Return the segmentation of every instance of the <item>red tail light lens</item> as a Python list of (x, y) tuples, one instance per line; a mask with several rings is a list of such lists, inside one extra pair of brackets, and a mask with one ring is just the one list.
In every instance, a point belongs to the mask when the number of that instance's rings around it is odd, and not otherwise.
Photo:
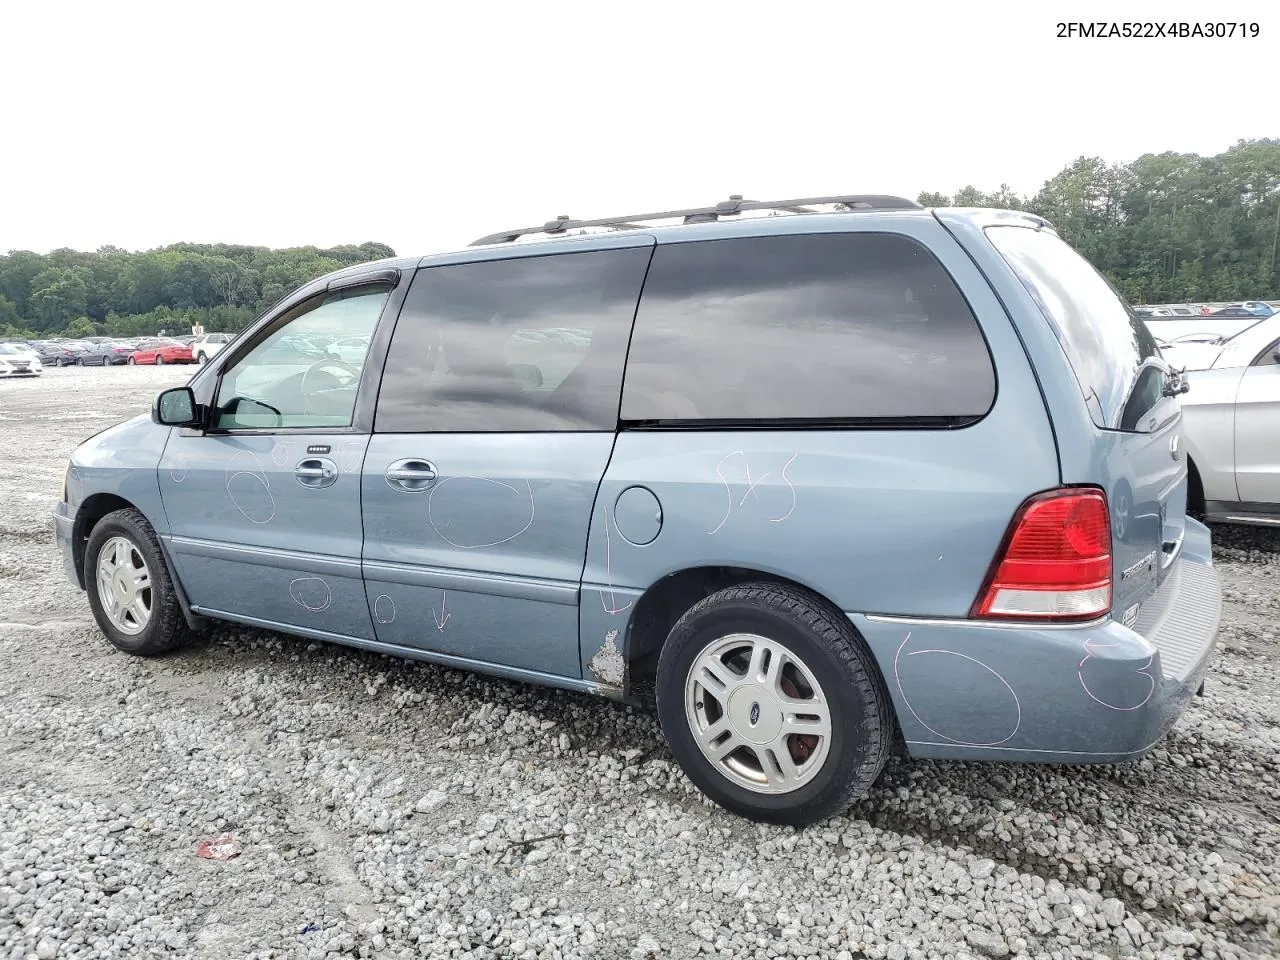
[(970, 613), (973, 618), (1042, 621), (1074, 621), (1094, 619), (1110, 611), (1112, 598), (1112, 567), (1109, 513), (1104, 492), (1091, 488), (1064, 488), (1028, 498), (1015, 516), (983, 590)]

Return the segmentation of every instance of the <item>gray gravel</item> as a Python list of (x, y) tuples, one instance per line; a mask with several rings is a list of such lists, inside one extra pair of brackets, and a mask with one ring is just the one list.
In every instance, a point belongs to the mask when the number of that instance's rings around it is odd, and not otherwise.
[[(147, 662), (114, 652), (96, 630), (83, 595), (63, 580), (47, 516), (60, 494), (65, 460), (79, 439), (147, 406), (156, 388), (184, 380), (190, 369), (50, 370), (41, 380), (0, 383), (0, 824), (0, 958), (151, 957), (753, 957), (1265, 957), (1280, 955), (1280, 590), (1280, 538), (1266, 532), (1215, 530), (1226, 587), (1222, 651), (1205, 693), (1151, 758), (1127, 767), (1077, 768), (926, 763), (893, 765), (871, 797), (845, 816), (800, 832), (748, 823), (710, 806), (675, 767), (651, 715), (597, 700), (235, 627), (218, 628), (178, 656)], [(198, 844), (230, 833), (241, 854), (225, 862), (197, 857)]]

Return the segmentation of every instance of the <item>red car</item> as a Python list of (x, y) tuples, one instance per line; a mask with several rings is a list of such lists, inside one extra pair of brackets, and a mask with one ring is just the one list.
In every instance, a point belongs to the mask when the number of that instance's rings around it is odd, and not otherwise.
[(139, 364), (195, 363), (190, 346), (177, 341), (157, 339), (143, 342), (129, 357), (128, 364), (132, 365)]

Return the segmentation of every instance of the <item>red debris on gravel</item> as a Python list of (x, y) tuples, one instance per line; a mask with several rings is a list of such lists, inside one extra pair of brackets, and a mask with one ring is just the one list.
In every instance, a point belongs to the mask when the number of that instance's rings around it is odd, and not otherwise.
[(206, 840), (200, 843), (197, 849), (197, 856), (208, 859), (223, 861), (229, 860), (239, 855), (242, 851), (231, 833), (225, 833), (212, 840)]

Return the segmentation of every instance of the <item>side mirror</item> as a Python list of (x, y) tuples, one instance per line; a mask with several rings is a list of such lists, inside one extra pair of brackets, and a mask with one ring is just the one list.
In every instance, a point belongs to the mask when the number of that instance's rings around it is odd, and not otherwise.
[(199, 427), (198, 408), (193, 391), (189, 387), (183, 386), (164, 390), (157, 395), (152, 407), (152, 420), (158, 424), (177, 427)]

